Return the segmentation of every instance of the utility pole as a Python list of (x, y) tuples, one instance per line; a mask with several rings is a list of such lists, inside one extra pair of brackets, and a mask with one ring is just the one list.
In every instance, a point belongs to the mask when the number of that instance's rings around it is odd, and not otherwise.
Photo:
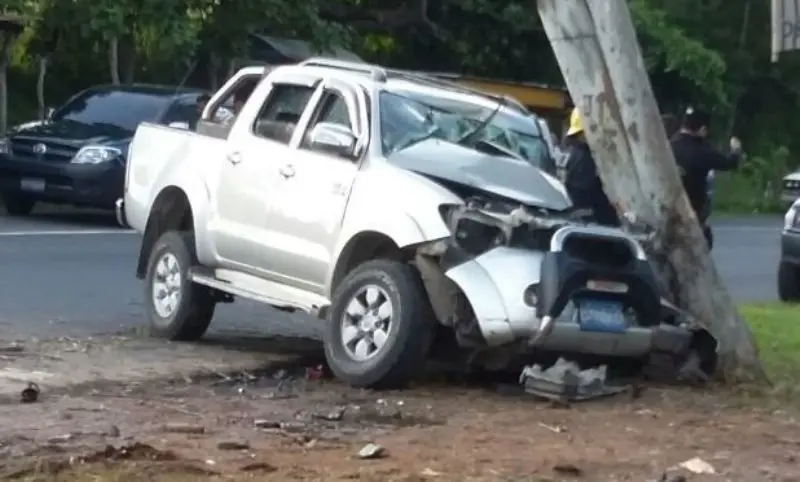
[(676, 163), (669, 145), (639, 47), (630, 13), (625, 0), (537, 0), (538, 11), (575, 105), (580, 111), (587, 141), (597, 164), (599, 174), (607, 193), (619, 212), (630, 212), (656, 232), (655, 242), (650, 247), (653, 264), (676, 304), (693, 315), (718, 341), (719, 368), (726, 379), (732, 381), (765, 379), (752, 336), (717, 272), (699, 225), (683, 189)]

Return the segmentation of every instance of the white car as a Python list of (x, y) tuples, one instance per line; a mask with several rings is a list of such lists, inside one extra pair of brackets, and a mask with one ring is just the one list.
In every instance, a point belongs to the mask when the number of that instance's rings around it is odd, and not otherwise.
[(782, 180), (781, 192), (780, 197), (781, 201), (788, 204), (791, 204), (800, 197), (800, 170), (786, 175)]
[[(118, 202), (119, 218), (144, 234), (136, 274), (145, 281), (146, 307), (154, 334), (177, 340), (199, 339), (207, 329), (217, 303), (244, 296), (284, 310), (303, 310), (327, 320), (324, 344), (329, 366), (339, 378), (357, 387), (400, 387), (417, 373), (425, 359), (449, 337), (477, 363), (503, 363), (515, 354), (539, 350), (571, 351), (639, 358), (657, 351), (681, 355), (688, 350), (692, 334), (662, 302), (654, 276), (638, 241), (622, 230), (595, 226), (575, 219), (570, 200), (560, 182), (532, 165), (528, 157), (546, 146), (535, 118), (515, 103), (426, 77), (358, 63), (313, 59), (297, 65), (242, 69), (212, 97), (195, 132), (147, 124), (140, 126), (130, 147), (124, 198)], [(209, 121), (243, 83), (258, 84), (232, 124), (222, 125)]]

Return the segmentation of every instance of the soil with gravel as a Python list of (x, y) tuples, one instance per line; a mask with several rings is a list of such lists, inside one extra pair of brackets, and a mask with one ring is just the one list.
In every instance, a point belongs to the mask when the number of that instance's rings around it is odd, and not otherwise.
[[(260, 372), (171, 381), (97, 384), (45, 394), (34, 404), (7, 403), (0, 405), (0, 480), (162, 480), (170, 482), (211, 479), (403, 481), (538, 481), (587, 480), (591, 481), (722, 480), (750, 482), (800, 480), (800, 426), (792, 411), (759, 409), (726, 396), (695, 390), (647, 388), (636, 398), (620, 396), (560, 408), (509, 388), (431, 380), (401, 392), (356, 391), (327, 378), (319, 367), (303, 362), (272, 366)], [(714, 471), (710, 474), (694, 473), (678, 465), (695, 457), (702, 459), (695, 471)]]

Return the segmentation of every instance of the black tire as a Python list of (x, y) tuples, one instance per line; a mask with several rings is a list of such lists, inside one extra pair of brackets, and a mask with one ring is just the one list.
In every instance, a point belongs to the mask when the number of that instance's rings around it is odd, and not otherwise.
[[(388, 260), (373, 260), (358, 266), (345, 277), (334, 293), (325, 331), (325, 353), (330, 369), (337, 378), (356, 388), (393, 389), (405, 387), (422, 367), (430, 350), (436, 324), (434, 315), (421, 279), (415, 268), (409, 264)], [(379, 352), (366, 361), (359, 361), (350, 356), (342, 340), (342, 324), (348, 304), (359, 291), (371, 285), (380, 287), (386, 294), (393, 308), (386, 343)]]
[[(216, 303), (209, 288), (191, 282), (188, 277), (189, 268), (198, 265), (193, 234), (184, 232), (166, 232), (157, 240), (149, 257), (145, 280), (145, 304), (150, 325), (150, 335), (175, 341), (198, 341), (205, 333), (212, 319)], [(153, 284), (156, 277), (157, 264), (169, 253), (173, 255), (177, 261), (181, 281), (179, 291), (177, 306), (168, 316), (162, 316), (156, 309), (153, 292)]]
[(34, 208), (36, 203), (34, 199), (21, 193), (2, 193), (2, 201), (8, 214), (12, 216), (25, 216), (30, 215)]
[(800, 271), (797, 266), (786, 262), (782, 262), (779, 264), (778, 275), (778, 294), (781, 301), (786, 302), (795, 302), (800, 301)]

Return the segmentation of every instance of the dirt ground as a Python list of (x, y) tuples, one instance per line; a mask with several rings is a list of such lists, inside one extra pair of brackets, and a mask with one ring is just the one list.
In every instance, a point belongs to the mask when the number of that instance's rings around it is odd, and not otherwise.
[[(127, 481), (162, 480), (171, 482), (222, 479), (280, 481), (300, 480), (421, 481), (559, 481), (563, 480), (620, 481), (671, 480), (800, 481), (800, 428), (791, 411), (771, 410), (715, 394), (680, 389), (646, 388), (637, 399), (627, 395), (560, 408), (505, 386), (432, 380), (402, 392), (373, 392), (352, 390), (321, 375), (316, 366), (274, 366), (262, 372), (179, 381), (100, 384), (41, 394), (38, 403), (0, 403), (0, 480)], [(698, 456), (717, 472), (712, 475), (695, 474), (676, 465)]]

